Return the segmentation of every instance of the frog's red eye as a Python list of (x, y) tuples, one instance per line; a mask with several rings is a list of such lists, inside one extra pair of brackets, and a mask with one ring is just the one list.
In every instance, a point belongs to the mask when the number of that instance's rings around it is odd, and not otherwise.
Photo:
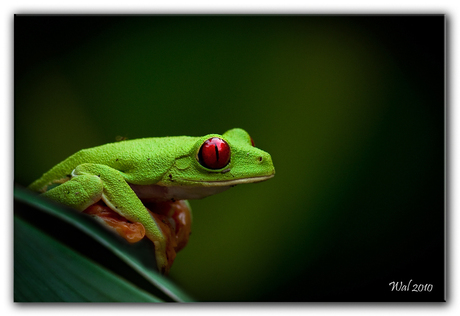
[(250, 137), (251, 143), (254, 148), (255, 146), (255, 144), (252, 138), (253, 137)]
[(230, 148), (228, 144), (222, 139), (214, 137), (205, 141), (201, 147), (198, 154), (198, 160), (201, 165), (209, 169), (220, 169), (225, 167), (229, 163), (230, 159)]

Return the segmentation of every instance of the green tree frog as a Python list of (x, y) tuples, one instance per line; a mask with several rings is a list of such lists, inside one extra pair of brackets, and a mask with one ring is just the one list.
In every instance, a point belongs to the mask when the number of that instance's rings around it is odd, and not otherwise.
[[(212, 134), (200, 137), (191, 137), (185, 136), (126, 140), (79, 151), (54, 167), (28, 187), (32, 190), (40, 192), (45, 196), (80, 211), (84, 211), (104, 217), (103, 213), (112, 212), (104, 222), (123, 221), (129, 224), (137, 224), (141, 239), (144, 235), (154, 243), (156, 263), (159, 271), (164, 274), (168, 274), (177, 250), (184, 246), (188, 238), (191, 216), (189, 204), (186, 200), (203, 198), (224, 191), (237, 184), (258, 182), (273, 178), (275, 171), (271, 157), (268, 153), (256, 148), (249, 134), (242, 129), (236, 128), (228, 131), (222, 135)], [(109, 225), (123, 235), (115, 225)], [(170, 240), (176, 238), (175, 243)], [(100, 210), (95, 210), (96, 205)]]

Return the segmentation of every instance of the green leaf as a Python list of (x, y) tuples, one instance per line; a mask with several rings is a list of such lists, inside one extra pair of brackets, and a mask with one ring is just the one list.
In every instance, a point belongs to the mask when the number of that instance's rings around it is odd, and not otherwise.
[[(135, 244), (130, 244), (118, 236), (109, 231), (88, 216), (81, 214), (42, 197), (29, 190), (15, 185), (14, 192), (14, 196), (16, 200), (32, 206), (37, 209), (62, 220), (74, 226), (101, 244), (112, 252), (128, 265), (152, 284), (173, 300), (179, 302), (189, 302), (194, 300), (167, 278), (158, 273), (155, 269), (155, 258), (151, 243), (147, 240), (143, 240)], [(16, 243), (15, 245), (15, 257), (16, 255)]]
[(160, 299), (142, 290), (84, 257), (35, 228), (15, 215), (14, 223), (14, 299), (18, 302), (151, 302), (163, 302)]

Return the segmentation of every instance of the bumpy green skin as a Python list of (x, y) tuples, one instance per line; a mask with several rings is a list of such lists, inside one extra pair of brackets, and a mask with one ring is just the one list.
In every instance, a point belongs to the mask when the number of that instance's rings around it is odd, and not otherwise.
[[(142, 223), (146, 230), (146, 236), (154, 242), (158, 267), (161, 272), (167, 273), (169, 269), (165, 252), (165, 239), (157, 225), (129, 185), (158, 185), (168, 187), (211, 187), (256, 182), (262, 177), (270, 177), (275, 173), (270, 154), (252, 146), (250, 136), (243, 129), (232, 129), (222, 135), (212, 134), (201, 137), (190, 137), (186, 136), (158, 138), (146, 138), (117, 142), (79, 151), (54, 167), (29, 186), (31, 190), (43, 192), (45, 196), (81, 211), (101, 199), (112, 209), (130, 221)], [(202, 144), (211, 137), (223, 138), (229, 144), (231, 151), (231, 162), (222, 169), (214, 170), (205, 168), (198, 162), (197, 155)], [(71, 180), (47, 191), (49, 185), (67, 178)]]

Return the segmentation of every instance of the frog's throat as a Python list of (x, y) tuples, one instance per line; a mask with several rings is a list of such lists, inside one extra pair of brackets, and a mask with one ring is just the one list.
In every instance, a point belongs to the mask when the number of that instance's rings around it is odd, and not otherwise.
[(251, 183), (263, 181), (273, 177), (271, 174), (270, 176), (256, 177), (251, 178), (227, 181), (218, 181), (212, 182), (208, 181), (194, 182), (189, 185), (171, 185), (165, 186), (160, 183), (149, 185), (143, 185), (129, 184), (131, 188), (140, 199), (145, 202), (156, 201), (179, 200), (199, 199), (222, 192), (237, 184), (246, 183)]

